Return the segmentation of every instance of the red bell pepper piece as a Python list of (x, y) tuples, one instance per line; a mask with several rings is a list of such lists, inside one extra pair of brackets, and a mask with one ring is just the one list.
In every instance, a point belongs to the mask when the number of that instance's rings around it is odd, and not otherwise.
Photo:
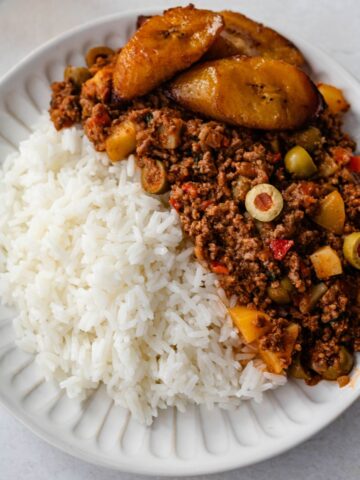
[(358, 156), (352, 156), (348, 165), (348, 168), (352, 171), (356, 173), (360, 173), (360, 155), (356, 155)]
[(223, 264), (219, 262), (215, 261), (214, 261), (212, 262), (211, 263), (211, 268), (214, 273), (218, 274), (225, 275), (229, 274), (229, 269)]
[(294, 244), (294, 240), (277, 239), (276, 240), (272, 240), (270, 243), (270, 249), (272, 250), (274, 258), (277, 260), (281, 260), (285, 257), (287, 253)]

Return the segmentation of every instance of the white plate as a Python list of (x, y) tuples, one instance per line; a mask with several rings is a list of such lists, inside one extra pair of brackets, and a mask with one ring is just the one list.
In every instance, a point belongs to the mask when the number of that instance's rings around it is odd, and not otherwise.
[[(90, 462), (131, 472), (162, 475), (190, 475), (222, 471), (255, 463), (285, 451), (314, 434), (342, 413), (360, 395), (360, 382), (341, 390), (336, 385), (323, 382), (311, 389), (300, 382), (291, 382), (274, 392), (266, 393), (263, 403), (245, 402), (237, 411), (227, 412), (216, 409), (210, 413), (202, 408), (190, 407), (185, 415), (170, 409), (162, 412), (151, 428), (145, 428), (131, 419), (127, 411), (113, 405), (101, 387), (85, 404), (68, 399), (55, 384), (44, 382), (36, 367), (33, 357), (22, 352), (15, 346), (11, 321), (15, 312), (0, 308), (0, 400), (19, 419), (41, 437), (64, 451)], [(14, 68), (0, 83), (0, 159), (17, 147), (19, 141), (27, 137), (41, 110), (48, 108), (50, 81), (61, 79), (66, 64), (81, 64), (87, 47), (102, 43), (116, 48), (122, 45), (134, 29), (136, 15), (145, 11), (111, 16), (71, 31), (40, 48)], [(341, 87), (352, 105), (352, 113), (348, 114), (347, 128), (359, 141), (360, 125), (360, 85), (328, 56), (299, 39), (293, 39), (309, 60), (318, 79), (331, 82)]]

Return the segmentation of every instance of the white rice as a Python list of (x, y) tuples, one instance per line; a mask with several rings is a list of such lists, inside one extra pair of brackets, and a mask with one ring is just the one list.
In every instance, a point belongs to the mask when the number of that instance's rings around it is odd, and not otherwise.
[(3, 302), (16, 307), (20, 313), (14, 322), (18, 346), (36, 355), (37, 362), (48, 379), (55, 377), (70, 397), (84, 397), (102, 381), (106, 386), (109, 396), (118, 404), (128, 408), (139, 421), (150, 424), (160, 408), (174, 405), (183, 411), (189, 402), (227, 408), (237, 405), (244, 399), (253, 398), (260, 402), (263, 391), (284, 383), (286, 378), (265, 373), (259, 360), (250, 361), (244, 370), (238, 361), (253, 359), (252, 349), (244, 346), (227, 315), (225, 293), (218, 288), (215, 275), (207, 272), (193, 259), (191, 246), (183, 237), (177, 214), (169, 209), (165, 198), (149, 196), (142, 191), (133, 157), (114, 166), (109, 165), (105, 155), (96, 153), (81, 131), (74, 128), (57, 133), (45, 114), (34, 134), (20, 145), (20, 152), (7, 158), (0, 173), (0, 292)]

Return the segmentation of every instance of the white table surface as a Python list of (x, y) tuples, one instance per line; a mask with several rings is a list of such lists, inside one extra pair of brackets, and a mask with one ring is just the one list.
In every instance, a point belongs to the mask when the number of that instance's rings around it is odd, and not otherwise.
[[(188, 2), (152, 0), (0, 0), (0, 76), (4, 74), (24, 56), (45, 41), (75, 26), (111, 13), (134, 8), (175, 5)], [(233, 2), (234, 8), (279, 28), (291, 29), (295, 35), (300, 36), (322, 48), (360, 80), (360, 0), (239, 0)], [(307, 442), (285, 454), (255, 466), (211, 477), (215, 479), (234, 480), (358, 480), (360, 476), (360, 402), (358, 402), (330, 426)], [(129, 480), (143, 477), (115, 472), (87, 464), (55, 449), (36, 437), (0, 406), (0, 480)], [(219, 9), (223, 3), (219, 0)]]

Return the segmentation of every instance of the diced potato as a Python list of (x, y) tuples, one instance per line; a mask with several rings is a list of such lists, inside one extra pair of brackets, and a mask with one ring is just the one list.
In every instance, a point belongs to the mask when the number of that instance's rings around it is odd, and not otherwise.
[(334, 113), (344, 112), (348, 110), (350, 106), (343, 94), (341, 90), (331, 85), (321, 83), (318, 84), (318, 88), (323, 97), (331, 112)]
[(162, 147), (166, 149), (171, 149), (169, 150), (176, 149), (181, 143), (181, 133), (183, 126), (183, 121), (178, 118), (173, 118), (170, 124), (162, 125), (160, 126), (158, 131), (159, 133), (159, 141)]
[(116, 162), (122, 160), (126, 158), (135, 151), (136, 147), (136, 131), (135, 124), (128, 120), (126, 120), (121, 123), (115, 126), (112, 131), (110, 135), (107, 139), (105, 144), (106, 152), (112, 162)]
[(274, 30), (263, 25), (253, 20), (238, 12), (226, 11), (222, 11), (221, 14), (225, 23), (225, 28), (217, 38), (207, 54), (206, 52), (206, 58), (211, 59), (223, 58), (236, 55), (260, 56), (267, 58), (282, 60), (301, 67), (305, 62), (303, 55), (291, 42)]
[(143, 23), (119, 54), (114, 71), (114, 89), (119, 98), (128, 100), (146, 94), (165, 81), (173, 77), (175, 73), (179, 72), (187, 68), (200, 59), (209, 48), (223, 27), (223, 20), (220, 14), (206, 10), (199, 10), (190, 5), (183, 8), (179, 7), (166, 10), (163, 15), (153, 16)]
[(339, 257), (335, 250), (328, 246), (326, 246), (319, 249), (310, 256), (310, 259), (314, 267), (316, 274), (319, 279), (326, 279), (332, 276), (338, 275), (343, 273), (341, 262)]
[(295, 343), (300, 331), (300, 326), (292, 322), (287, 328), (284, 334), (284, 341), (285, 347), (283, 351), (276, 352), (266, 349), (259, 347), (259, 353), (267, 367), (270, 372), (278, 374), (282, 374), (286, 368), (290, 365), (291, 361), (292, 353), (294, 349)]
[(250, 343), (257, 339), (268, 331), (271, 325), (267, 324), (269, 317), (261, 311), (253, 310), (243, 306), (235, 306), (228, 310), (231, 317), (235, 325), (239, 330), (246, 342)]
[(298, 324), (292, 323), (290, 323), (286, 330), (285, 337), (285, 345), (286, 343), (285, 353), (288, 360), (290, 360), (295, 344), (296, 341), (300, 332), (300, 328)]
[(173, 149), (177, 148), (180, 144), (180, 134), (176, 132), (172, 132), (165, 136), (164, 134), (161, 144), (163, 148), (168, 149)]
[(321, 98), (315, 86), (307, 75), (296, 67), (279, 60), (268, 60), (261, 57), (242, 57), (238, 56), (199, 64), (182, 74), (169, 84), (169, 92), (173, 99), (185, 107), (191, 110), (215, 119), (235, 125), (267, 130), (299, 128), (317, 113), (321, 104)]
[(341, 235), (343, 231), (345, 220), (345, 207), (343, 199), (340, 193), (336, 190), (335, 190), (322, 199), (319, 203), (319, 208), (317, 213), (314, 218), (314, 222), (326, 229), (339, 235)]
[(261, 349), (260, 347), (259, 352), (260, 356), (266, 365), (268, 370), (272, 373), (279, 374), (285, 373), (284, 372), (284, 366), (282, 358), (279, 354), (279, 352), (275, 352), (265, 349)]

